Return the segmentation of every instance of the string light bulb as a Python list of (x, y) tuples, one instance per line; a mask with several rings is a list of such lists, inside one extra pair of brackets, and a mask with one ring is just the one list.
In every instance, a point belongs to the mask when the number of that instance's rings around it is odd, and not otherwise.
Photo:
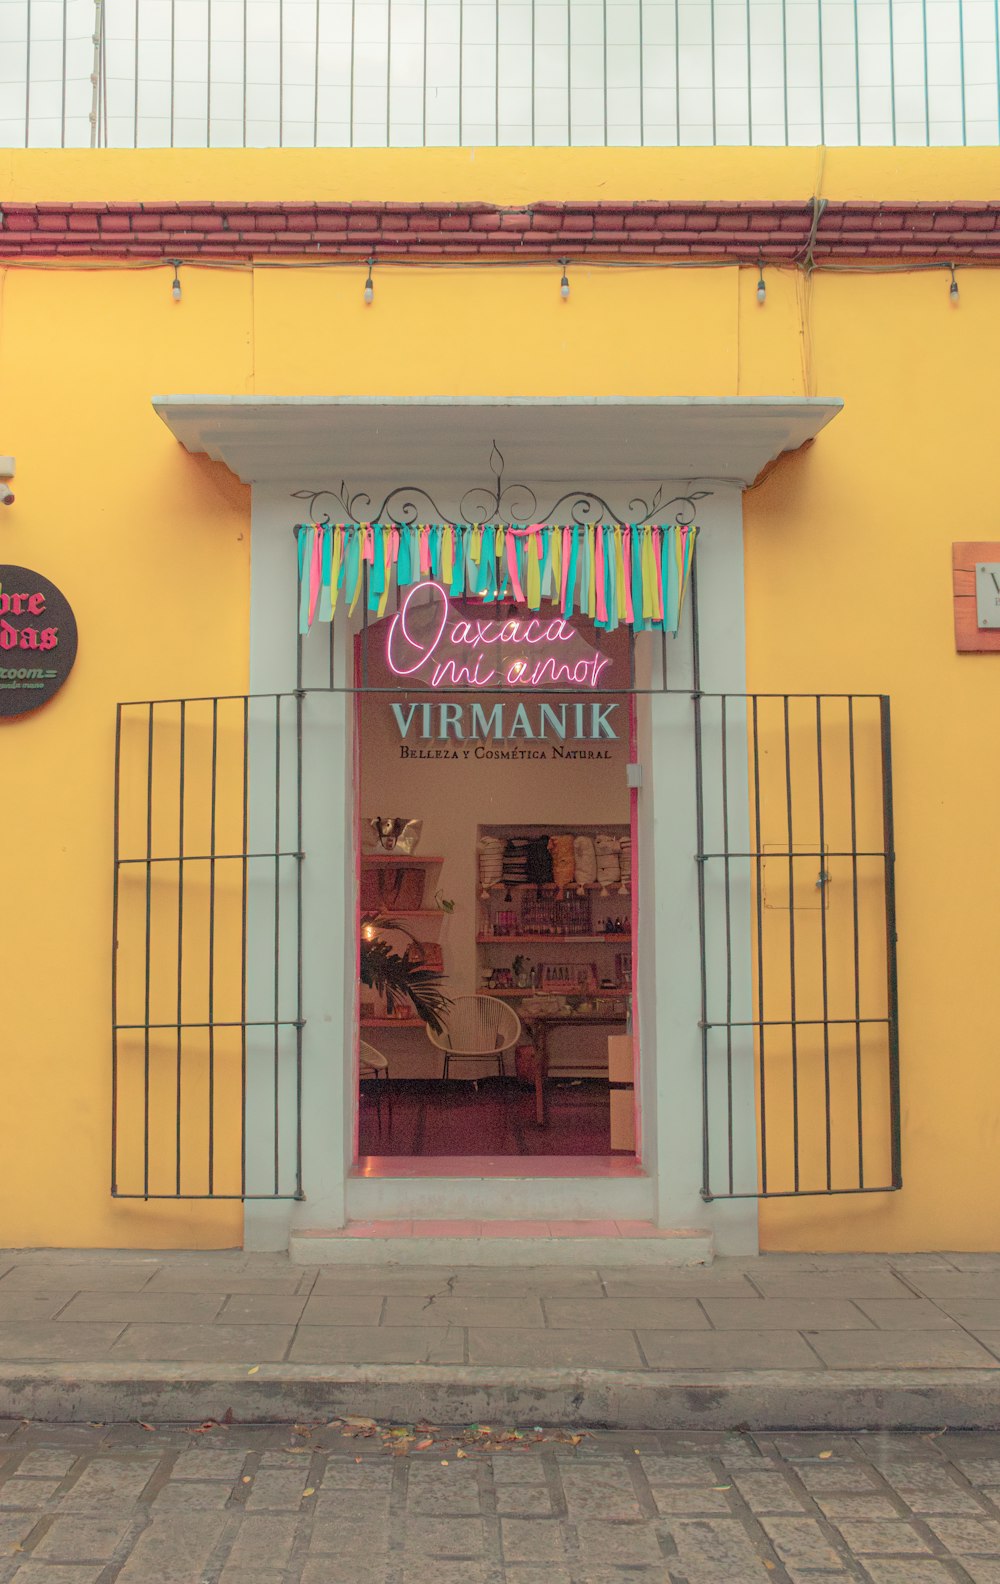
[(560, 283), (560, 294), (563, 301), (568, 300), (570, 293), (570, 288), (567, 271), (568, 259), (561, 259), (560, 262), (563, 271)]
[(766, 300), (766, 285), (763, 274), (763, 265), (760, 259), (758, 265), (759, 275), (756, 290), (757, 303), (762, 306)]
[(182, 297), (182, 290), (179, 278), (179, 264), (174, 262), (173, 266), (174, 272), (173, 280), (171, 290), (173, 301), (179, 303)]
[(374, 297), (374, 290), (372, 274), (372, 269), (374, 260), (370, 257), (367, 262), (368, 266), (368, 272), (363, 294), (364, 301), (366, 305), (371, 305)]
[(951, 281), (949, 289), (949, 295), (952, 305), (957, 306), (959, 299), (959, 288), (956, 278), (954, 265), (949, 265), (951, 276)]

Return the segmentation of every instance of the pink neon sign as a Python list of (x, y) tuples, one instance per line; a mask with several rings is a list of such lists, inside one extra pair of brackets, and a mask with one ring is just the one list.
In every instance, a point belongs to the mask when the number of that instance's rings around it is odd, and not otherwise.
[[(432, 687), (461, 686), (557, 687), (564, 684), (595, 689), (603, 672), (611, 663), (610, 658), (595, 651), (578, 658), (561, 654), (559, 647), (580, 637), (564, 618), (509, 618), (502, 620), (464, 616), (449, 623), (450, 606), (444, 587), (432, 581), (411, 586), (389, 626), (386, 642), (386, 664), (400, 678), (421, 675)], [(415, 631), (414, 618), (418, 612), (427, 621), (424, 633)], [(463, 650), (463, 659), (447, 655), (448, 648)], [(504, 658), (503, 649), (522, 650), (514, 658)], [(413, 614), (410, 607), (418, 593), (422, 596)]]

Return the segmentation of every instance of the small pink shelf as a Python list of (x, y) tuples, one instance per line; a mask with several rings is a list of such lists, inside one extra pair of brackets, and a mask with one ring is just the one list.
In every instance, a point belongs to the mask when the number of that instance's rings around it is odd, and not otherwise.
[[(375, 927), (386, 928), (389, 920), (396, 917), (401, 918), (442, 918), (449, 916), (442, 909), (404, 909), (392, 907), (386, 907), (384, 913), (380, 912), (374, 920)], [(361, 910), (367, 912), (372, 910)]]
[(491, 936), (477, 935), (476, 943), (480, 945), (501, 945), (528, 943), (556, 945), (598, 943), (615, 944), (619, 942), (631, 942), (631, 934), (615, 932), (604, 934), (572, 935), (521, 935)]
[(573, 882), (561, 887), (554, 882), (513, 881), (509, 882), (500, 880), (489, 883), (488, 891), (529, 889), (539, 891), (561, 891), (570, 896), (584, 892), (598, 892), (603, 891), (609, 895), (624, 894), (630, 890), (631, 882), (614, 881), (604, 885), (598, 882), (592, 882), (580, 884)]
[(381, 863), (402, 863), (414, 865), (427, 865), (442, 864), (444, 860), (443, 856), (435, 855), (430, 856), (389, 853), (375, 853), (361, 852), (362, 862)]
[(563, 999), (600, 1000), (618, 1000), (627, 999), (630, 992), (621, 989), (613, 990), (608, 989), (592, 991), (568, 987), (563, 991), (548, 991), (530, 988), (511, 990), (484, 988), (477, 992), (483, 995), (504, 998), (526, 998), (538, 996), (558, 996)]
[(425, 1029), (426, 1025), (418, 1018), (361, 1018), (359, 1022), (361, 1027), (406, 1028)]

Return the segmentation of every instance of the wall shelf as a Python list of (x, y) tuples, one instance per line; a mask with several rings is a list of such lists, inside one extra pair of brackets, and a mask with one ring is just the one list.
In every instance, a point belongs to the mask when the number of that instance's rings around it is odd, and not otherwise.
[(615, 881), (603, 886), (600, 882), (589, 882), (578, 885), (575, 881), (562, 887), (553, 882), (514, 881), (510, 882), (500, 881), (492, 882), (488, 888), (489, 892), (509, 890), (513, 891), (522, 890), (561, 892), (569, 897), (584, 892), (604, 892), (609, 898), (618, 895), (629, 895), (631, 888), (631, 881)]
[[(617, 861), (598, 870), (596, 850), (593, 855), (594, 868), (584, 867), (586, 856), (574, 851), (574, 872), (595, 875), (594, 880), (565, 883), (566, 869), (557, 868), (564, 882), (503, 879), (479, 887), (476, 930), (477, 976), (481, 993), (520, 1005), (542, 997), (552, 1019), (561, 1017), (560, 1006), (568, 1002), (603, 1005), (602, 1021), (625, 1022), (632, 978), (632, 895), (630, 885), (618, 879), (598, 880), (595, 873), (615, 874)], [(563, 856), (569, 831), (554, 825), (479, 825), (478, 836), (502, 841), (500, 864), (535, 866), (539, 873), (554, 872), (541, 867), (542, 854), (531, 856), (532, 846), (558, 835)], [(578, 834), (620, 842), (630, 840), (630, 828), (624, 823), (589, 824)], [(530, 986), (515, 986), (513, 962), (526, 946), (533, 949), (528, 963)], [(614, 981), (615, 989), (600, 989), (601, 977)], [(490, 848), (488, 874), (496, 862), (496, 848)], [(625, 929), (607, 929), (617, 920)]]
[(621, 942), (631, 942), (631, 933), (614, 933), (574, 935), (541, 935), (527, 934), (500, 936), (489, 936), (477, 935), (476, 940), (477, 945), (492, 945), (503, 946), (526, 943), (559, 946), (569, 944), (591, 944), (595, 943), (614, 944)]
[(384, 915), (380, 913), (373, 921), (375, 928), (388, 928), (389, 922), (392, 918), (444, 918), (450, 916), (442, 909), (408, 909), (391, 907), (386, 909)]
[(360, 1018), (359, 1023), (362, 1028), (376, 1027), (383, 1028), (426, 1029), (426, 1025), (418, 1018)]
[(551, 997), (566, 1000), (599, 1001), (628, 1000), (630, 991), (623, 989), (599, 989), (595, 991), (585, 991), (568, 988), (564, 991), (547, 991), (534, 988), (514, 989), (497, 989), (483, 988), (477, 993), (500, 998), (518, 998)]
[(444, 863), (444, 857), (439, 855), (400, 854), (385, 852), (361, 852), (362, 862), (379, 863), (394, 863), (431, 866)]

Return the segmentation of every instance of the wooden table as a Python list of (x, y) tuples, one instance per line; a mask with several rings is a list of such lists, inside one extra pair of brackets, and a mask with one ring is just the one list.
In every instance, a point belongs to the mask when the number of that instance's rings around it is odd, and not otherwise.
[[(546, 1125), (545, 1102), (545, 1082), (548, 1075), (548, 1037), (551, 1030), (559, 1027), (580, 1025), (620, 1027), (627, 1024), (627, 1015), (600, 1014), (592, 1013), (584, 1014), (564, 1012), (521, 1015), (522, 1024), (530, 1031), (535, 1050), (535, 1100), (536, 1120), (539, 1126)], [(595, 1073), (606, 1069), (594, 1069)]]

